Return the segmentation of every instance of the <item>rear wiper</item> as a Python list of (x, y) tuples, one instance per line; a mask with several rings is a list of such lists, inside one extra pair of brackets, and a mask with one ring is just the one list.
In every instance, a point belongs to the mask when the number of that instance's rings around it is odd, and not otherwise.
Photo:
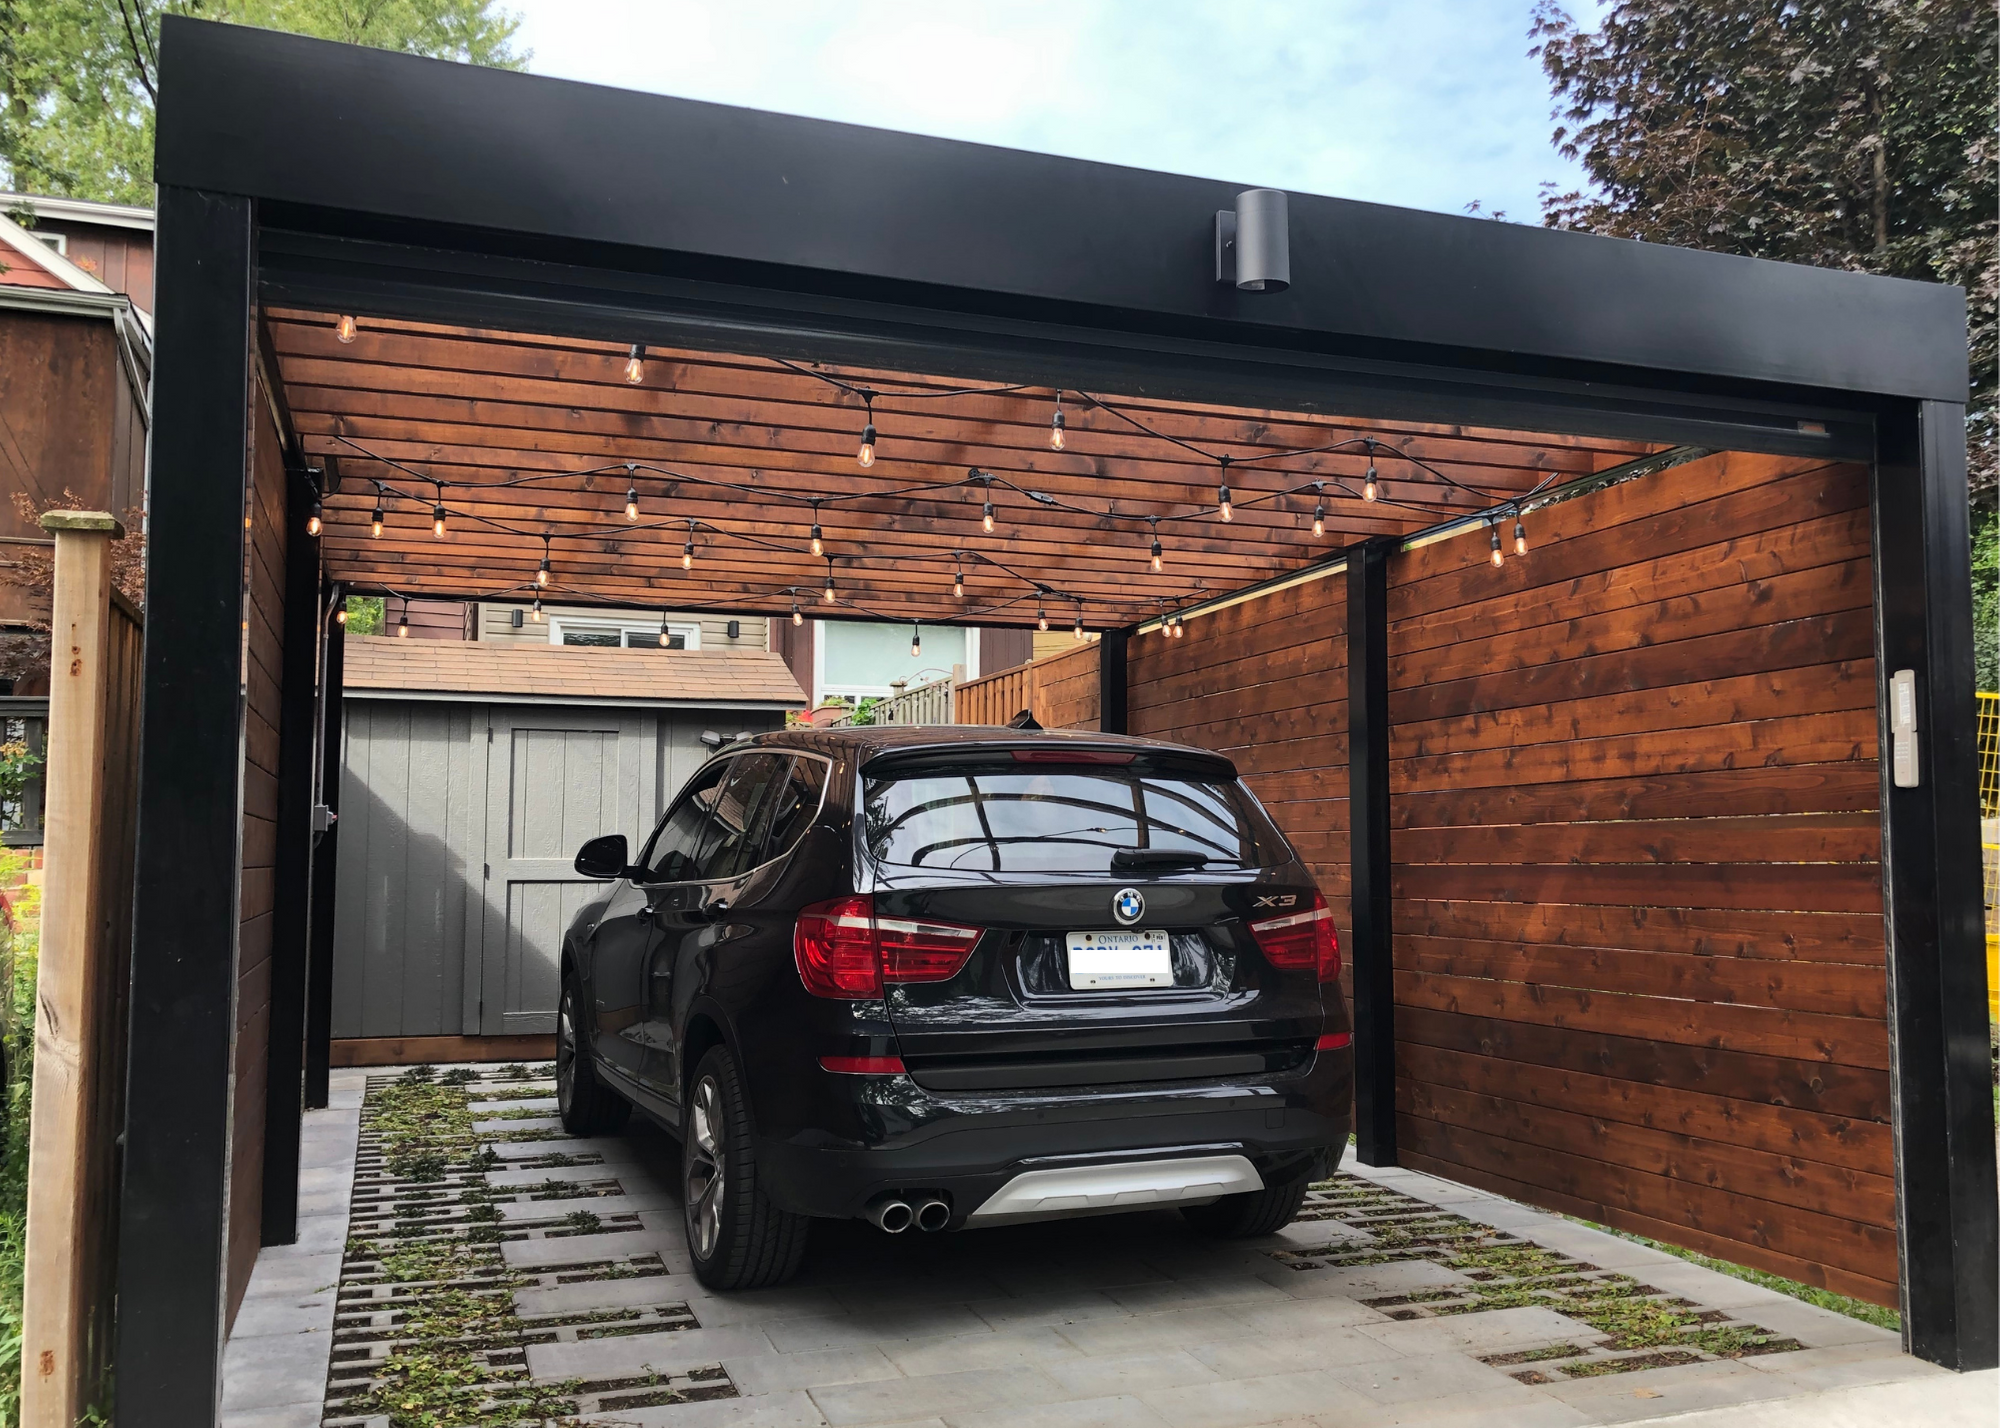
[(1112, 871), (1155, 871), (1198, 868), (1210, 861), (1207, 855), (1190, 850), (1142, 848), (1117, 849), (1112, 855), (1110, 863)]

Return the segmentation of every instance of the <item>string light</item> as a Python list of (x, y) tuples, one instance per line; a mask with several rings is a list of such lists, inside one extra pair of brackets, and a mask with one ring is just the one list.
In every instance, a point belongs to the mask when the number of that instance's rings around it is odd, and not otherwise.
[(409, 639), (408, 603), (405, 599), (403, 610), (399, 618), (397, 633), (399, 639)]
[(1150, 558), (1151, 570), (1155, 573), (1163, 572), (1163, 548), (1158, 533), (1157, 517), (1148, 517), (1152, 524), (1152, 535), (1150, 551)]
[(535, 575), (535, 582), (538, 587), (546, 588), (550, 582), (551, 574), (550, 551), (550, 537), (544, 535), (544, 552)]
[(643, 380), (644, 370), (645, 346), (635, 343), (630, 347), (627, 360), (624, 365), (624, 378), (628, 384), (637, 385)]
[(1065, 449), (1065, 417), (1061, 404), (1061, 392), (1058, 388), (1055, 398), (1056, 405), (1052, 416), (1049, 443), (1052, 450), (1061, 451)]
[(691, 571), (694, 563), (694, 543), (695, 525), (694, 521), (690, 519), (688, 536), (684, 545), (682, 564), (684, 571)]
[(670, 635), (667, 612), (663, 611), (661, 617), (661, 622), (658, 637), (658, 641), (661, 648), (670, 648)]
[(989, 496), (984, 503), (982, 524), (984, 531), (989, 534), (993, 533), (995, 529), (995, 517), (993, 504)]
[(912, 638), (910, 648), (910, 654), (913, 659), (921, 657), (921, 637), (919, 627), (913, 622), (912, 631)]
[(433, 520), (433, 534), (435, 539), (444, 539), (447, 533), (447, 510), (440, 499), (434, 507)]
[(959, 599), (964, 599), (964, 585), (962, 569), (962, 565), (955, 565), (953, 588), (953, 597)]
[(541, 601), (538, 594), (534, 599), (529, 616), (530, 620), (535, 623), (542, 623), (545, 617)]
[(816, 499), (812, 502), (814, 513), (814, 520), (811, 528), (810, 541), (810, 550), (812, 555), (816, 557), (824, 556), (824, 549), (821, 527), (818, 518), (818, 514), (820, 502)]
[(1082, 607), (1079, 605), (1074, 628), (1074, 637), (1076, 641), (1080, 642), (1086, 639), (1086, 633), (1084, 625)]
[(877, 433), (872, 417), (872, 393), (864, 397), (867, 409), (867, 417), (862, 431), (857, 458), (860, 466), (870, 468), (874, 464)]
[(1325, 533), (1325, 509), (1323, 495), (1323, 484), (1316, 482), (1314, 486), (1316, 494), (1316, 502), (1312, 526), (1312, 532), (1315, 537), (1323, 537)]
[(625, 507), (625, 516), (628, 521), (638, 521), (640, 513), (635, 481), (628, 473), (628, 489)]
[(1043, 632), (1049, 631), (1049, 623), (1046, 610), (1039, 595), (1038, 598), (1038, 629)]
[(1525, 556), (1528, 551), (1528, 544), (1524, 528), (1518, 512), (1513, 534), (1515, 552), (1516, 556)]
[(335, 623), (344, 626), (348, 623), (349, 613), (344, 600), (341, 605), (337, 607), (335, 614)]
[(832, 565), (829, 559), (822, 599), (823, 603), (830, 604), (835, 603), (835, 585)]
[(1219, 512), (1222, 520), (1226, 522), (1233, 520), (1233, 509), (1230, 489), (1225, 482), (1218, 487), (1218, 494)]
[(1374, 458), (1374, 441), (1372, 437), (1365, 440), (1369, 456), (1369, 463), (1364, 482), (1362, 495), (1365, 502), (1373, 503), (1379, 499), (1380, 490)]
[(790, 613), (791, 621), (794, 627), (799, 627), (803, 625), (803, 618), (796, 596), (791, 600), (791, 609)]
[(385, 525), (385, 512), (379, 490), (371, 518), (371, 536), (378, 539), (382, 536)]
[(1491, 563), (1496, 567), (1500, 567), (1503, 563), (1504, 559), (1499, 528), (1497, 521), (1490, 526), (1490, 555)]
[(338, 341), (343, 344), (350, 344), (355, 340), (357, 333), (357, 322), (354, 316), (348, 315), (341, 315), (338, 320), (335, 330), (335, 335)]
[(1177, 613), (1172, 618), (1172, 637), (1178, 639), (1184, 637), (1184, 623), (1181, 616)]
[(306, 531), (309, 536), (317, 537), (323, 529), (322, 510), (322, 503), (316, 494), (311, 504), (310, 513), (306, 523)]

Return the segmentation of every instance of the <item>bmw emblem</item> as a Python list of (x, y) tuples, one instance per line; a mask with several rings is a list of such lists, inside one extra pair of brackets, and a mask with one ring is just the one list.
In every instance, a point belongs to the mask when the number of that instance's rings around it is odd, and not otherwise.
[(1144, 916), (1145, 906), (1144, 898), (1137, 889), (1129, 887), (1118, 890), (1113, 901), (1113, 913), (1121, 925), (1130, 926), (1136, 923)]

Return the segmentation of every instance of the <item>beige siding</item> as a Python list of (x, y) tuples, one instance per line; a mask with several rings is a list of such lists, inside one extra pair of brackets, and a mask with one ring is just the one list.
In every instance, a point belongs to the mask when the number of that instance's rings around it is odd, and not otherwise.
[[(730, 616), (726, 614), (667, 611), (667, 618), (670, 624), (700, 624), (702, 650), (764, 650), (767, 646), (769, 620), (763, 617), (739, 616), (739, 637), (733, 640), (726, 635)], [(523, 604), (481, 603), (478, 608), (478, 639), (484, 641), (549, 643), (549, 625), (529, 622), (517, 630), (512, 623), (513, 610), (528, 608)], [(660, 613), (628, 610), (615, 611), (589, 607), (545, 604), (545, 613), (556, 618), (615, 619), (641, 625), (657, 625)]]

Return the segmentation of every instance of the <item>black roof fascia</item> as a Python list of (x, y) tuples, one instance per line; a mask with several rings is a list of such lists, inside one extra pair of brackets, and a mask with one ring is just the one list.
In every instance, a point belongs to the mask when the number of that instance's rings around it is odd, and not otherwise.
[(615, 246), (664, 254), (661, 272), (716, 262), (813, 275), (850, 295), (940, 308), (962, 293), (972, 311), (1008, 302), (1049, 320), (1072, 308), (1084, 325), (1332, 351), (1389, 344), (1961, 403), (1968, 389), (1962, 290), (1309, 195), (1291, 195), (1292, 288), (1252, 295), (1213, 282), (1213, 214), (1233, 207), (1239, 185), (587, 85), (169, 16), (164, 24), (156, 170), (158, 182), (397, 222), (404, 232), (474, 230), (520, 240), (522, 254)]

